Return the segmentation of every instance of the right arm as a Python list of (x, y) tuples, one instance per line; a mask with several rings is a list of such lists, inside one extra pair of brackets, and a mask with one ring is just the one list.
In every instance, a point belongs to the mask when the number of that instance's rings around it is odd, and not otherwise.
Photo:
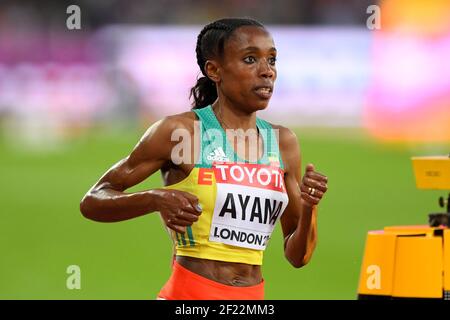
[(170, 160), (172, 147), (178, 142), (170, 140), (172, 131), (184, 124), (172, 117), (168, 117), (152, 125), (143, 136), (130, 155), (120, 161), (109, 169), (100, 179), (86, 194), (81, 201), (80, 210), (85, 217), (92, 220), (103, 222), (113, 222), (126, 220), (159, 210), (163, 219), (168, 227), (178, 232), (184, 232), (186, 226), (198, 220), (199, 210), (195, 208), (199, 200), (194, 196), (188, 193), (176, 190), (154, 189), (132, 193), (124, 193), (125, 190), (141, 182), (157, 171)]

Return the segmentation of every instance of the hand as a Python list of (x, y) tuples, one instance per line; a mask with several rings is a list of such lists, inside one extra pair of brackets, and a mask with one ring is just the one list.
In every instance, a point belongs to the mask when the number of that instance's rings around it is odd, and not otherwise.
[(327, 191), (328, 187), (327, 185), (328, 179), (327, 177), (315, 171), (314, 166), (315, 165), (309, 164), (306, 167), (306, 171), (303, 177), (301, 185), (300, 184), (301, 196), (302, 198), (308, 205), (313, 206), (318, 204), (322, 198), (325, 192)]
[(162, 189), (160, 191), (159, 210), (162, 218), (167, 227), (179, 233), (186, 233), (186, 227), (191, 225), (198, 220), (202, 210), (198, 202), (198, 198), (191, 194), (180, 190)]

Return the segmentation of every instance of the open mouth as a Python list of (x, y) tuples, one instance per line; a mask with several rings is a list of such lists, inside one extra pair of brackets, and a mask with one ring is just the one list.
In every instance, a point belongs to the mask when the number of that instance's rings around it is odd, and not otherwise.
[(271, 88), (265, 87), (257, 89), (257, 91), (262, 92), (260, 93), (268, 94), (272, 92)]
[(258, 96), (264, 99), (267, 99), (271, 97), (272, 93), (272, 88), (268, 87), (260, 87), (255, 90), (255, 91)]

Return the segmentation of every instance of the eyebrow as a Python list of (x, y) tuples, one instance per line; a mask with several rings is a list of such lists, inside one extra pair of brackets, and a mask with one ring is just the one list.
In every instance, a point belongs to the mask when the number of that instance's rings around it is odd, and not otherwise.
[[(260, 51), (261, 49), (257, 47), (252, 46), (248, 46), (250, 47), (247, 47), (241, 50), (244, 51)], [(277, 52), (277, 49), (275, 47), (271, 47), (269, 50), (269, 51), (273, 51)]]

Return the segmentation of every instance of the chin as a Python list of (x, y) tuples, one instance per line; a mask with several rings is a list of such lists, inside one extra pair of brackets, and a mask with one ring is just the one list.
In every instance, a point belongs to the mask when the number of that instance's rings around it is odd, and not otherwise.
[(269, 105), (269, 100), (265, 101), (259, 101), (253, 104), (252, 105), (252, 109), (255, 111), (261, 111), (266, 109)]
[(253, 100), (247, 100), (242, 102), (241, 105), (247, 112), (251, 113), (264, 110), (269, 106), (269, 100), (257, 100), (251, 99)]

